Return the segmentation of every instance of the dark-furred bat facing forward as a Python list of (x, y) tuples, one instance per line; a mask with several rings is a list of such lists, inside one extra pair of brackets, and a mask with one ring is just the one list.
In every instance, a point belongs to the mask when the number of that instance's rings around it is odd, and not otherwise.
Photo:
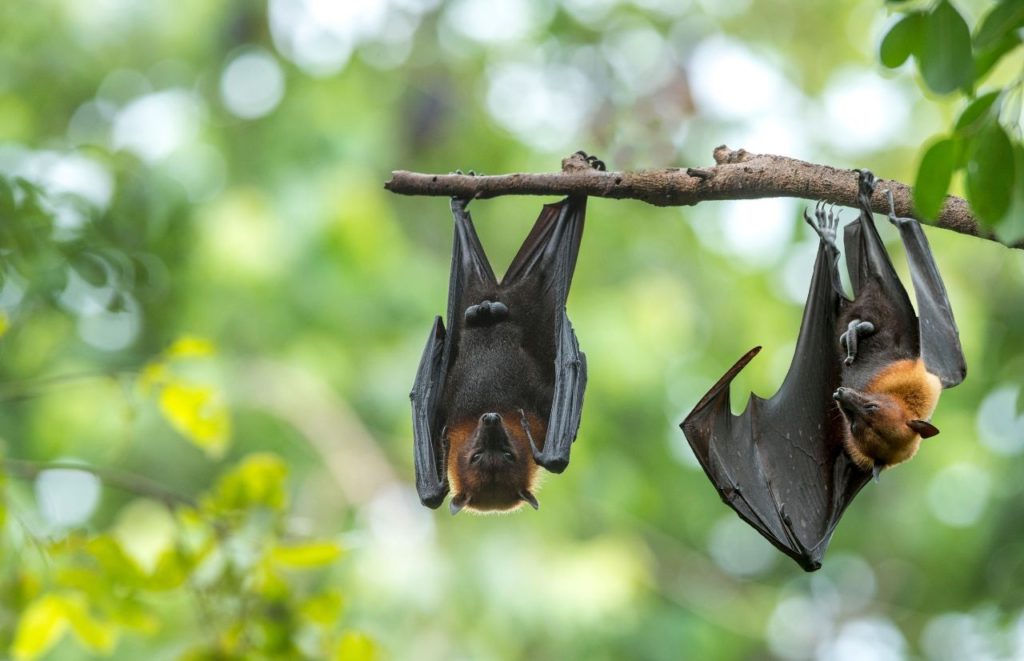
[(942, 388), (959, 384), (965, 377), (966, 367), (948, 298), (922, 229), (915, 220), (888, 216), (898, 229), (907, 254), (920, 317), (916, 315), (875, 228), (870, 203), (875, 181), (870, 171), (859, 172), (859, 218), (845, 228), (846, 261), (855, 296), (851, 301), (843, 293), (838, 269), (839, 253), (835, 242), (838, 218), (818, 205), (815, 222), (804, 215), (821, 240), (792, 364), (779, 391), (768, 400), (752, 395), (745, 411), (737, 416), (730, 412), (729, 384), (761, 348), (755, 348), (742, 357), (701, 400), (681, 425), (695, 454), (725, 503), (808, 572), (819, 568), (831, 536), (843, 512), (862, 487), (882, 469), (911, 458), (922, 440), (939, 432), (929, 421)]
[(586, 377), (586, 362), (564, 309), (583, 231), (586, 197), (572, 197), (546, 206), (501, 281), (497, 281), (478, 239), (464, 200), (452, 199), (455, 228), (446, 327), (437, 316), (422, 357), (411, 394), (417, 491), (424, 506), (438, 508), (451, 488), (454, 492), (449, 508), (453, 514), (464, 508), (479, 511), (515, 509), (525, 503), (538, 507), (534, 489), (538, 465), (558, 474), (566, 468), (578, 428)]

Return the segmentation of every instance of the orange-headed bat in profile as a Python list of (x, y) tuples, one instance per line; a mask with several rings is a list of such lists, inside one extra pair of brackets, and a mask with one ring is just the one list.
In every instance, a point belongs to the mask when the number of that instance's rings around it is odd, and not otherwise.
[(859, 171), (859, 218), (845, 228), (846, 261), (855, 296), (850, 300), (843, 291), (838, 270), (837, 217), (818, 205), (815, 221), (804, 215), (821, 239), (792, 365), (778, 393), (766, 400), (753, 395), (745, 411), (737, 417), (730, 412), (729, 383), (761, 348), (757, 347), (741, 358), (695, 407), (681, 425), (694, 452), (724, 501), (765, 537), (809, 571), (817, 569), (841, 515), (860, 489), (883, 469), (911, 458), (922, 440), (939, 432), (929, 421), (942, 389), (956, 385), (965, 379), (966, 366), (947, 294), (921, 227), (915, 220), (889, 215), (904, 244), (918, 304), (917, 316), (877, 233), (870, 206), (876, 180), (869, 171)]

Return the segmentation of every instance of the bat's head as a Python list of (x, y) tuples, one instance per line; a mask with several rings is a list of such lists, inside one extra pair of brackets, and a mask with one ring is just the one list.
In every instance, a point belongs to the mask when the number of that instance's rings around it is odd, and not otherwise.
[(833, 395), (847, 423), (845, 447), (852, 460), (862, 469), (877, 472), (881, 469), (910, 459), (918, 450), (921, 440), (938, 434), (939, 430), (925, 420), (916, 417), (906, 399), (896, 394), (881, 392), (863, 392), (840, 386)]
[(479, 417), (454, 425), (449, 433), (448, 473), (453, 492), (450, 508), (453, 515), (465, 508), (479, 512), (515, 510), (526, 503), (537, 509), (539, 505), (533, 492), (537, 474), (537, 466), (533, 459), (531, 444), (522, 423), (524, 416), (518, 413), (502, 415), (496, 412), (487, 412)]

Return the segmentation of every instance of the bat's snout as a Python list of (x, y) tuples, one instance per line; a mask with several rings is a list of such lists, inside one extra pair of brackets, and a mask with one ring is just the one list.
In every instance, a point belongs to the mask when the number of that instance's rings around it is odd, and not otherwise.
[(839, 387), (833, 394), (833, 399), (840, 402), (845, 399), (849, 389), (843, 387)]
[(482, 415), (479, 420), (478, 432), (475, 446), (482, 455), (494, 456), (495, 458), (502, 457), (514, 456), (513, 448), (501, 416), (497, 413), (491, 412)]

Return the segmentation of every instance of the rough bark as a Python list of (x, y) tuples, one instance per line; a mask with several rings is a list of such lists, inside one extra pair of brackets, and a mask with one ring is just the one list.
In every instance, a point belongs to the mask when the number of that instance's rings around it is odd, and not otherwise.
[[(627, 172), (607, 172), (591, 168), (581, 156), (575, 154), (563, 160), (563, 171), (550, 173), (518, 173), (488, 176), (463, 174), (424, 174), (395, 170), (384, 188), (396, 194), (487, 198), (505, 195), (559, 195), (576, 194), (617, 199), (635, 199), (659, 206), (681, 206), (716, 200), (733, 200), (780, 197), (793, 197), (851, 207), (857, 207), (857, 172), (771, 154), (755, 154), (722, 146), (714, 150), (715, 165), (703, 168), (673, 168)], [(963, 198), (947, 196), (943, 209), (931, 225), (965, 234), (998, 241), (991, 233), (982, 230)], [(871, 205), (878, 214), (890, 212), (885, 190), (892, 190), (897, 216), (915, 218), (911, 187), (899, 181), (880, 179)]]

